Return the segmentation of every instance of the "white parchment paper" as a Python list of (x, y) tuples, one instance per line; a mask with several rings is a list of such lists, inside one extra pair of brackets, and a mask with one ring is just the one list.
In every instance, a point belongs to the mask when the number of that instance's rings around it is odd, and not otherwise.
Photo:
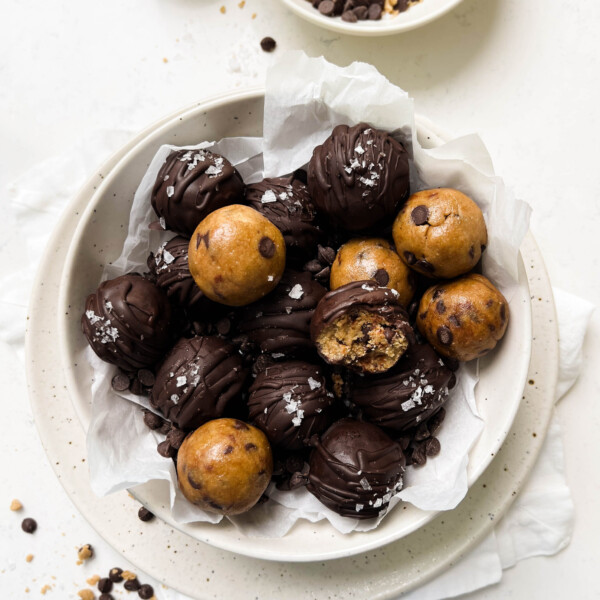
[[(217, 143), (203, 142), (193, 148), (207, 147), (226, 156), (238, 169), (247, 183), (289, 173), (307, 163), (315, 146), (323, 142), (337, 124), (354, 124), (364, 121), (375, 127), (387, 130), (403, 142), (412, 154), (412, 191), (429, 187), (454, 187), (474, 198), (482, 209), (488, 229), (489, 243), (483, 262), (484, 273), (498, 285), (509, 301), (517, 281), (517, 260), (520, 243), (528, 228), (530, 210), (527, 204), (514, 198), (494, 172), (489, 155), (480, 139), (473, 135), (457, 139), (432, 150), (423, 149), (417, 141), (413, 102), (404, 91), (393, 85), (370, 65), (355, 63), (345, 68), (337, 67), (320, 58), (310, 58), (301, 52), (288, 52), (270, 68), (267, 76), (263, 138), (228, 138)], [(88, 457), (92, 488), (96, 494), (103, 495), (154, 479), (164, 479), (170, 482), (172, 511), (175, 519), (183, 523), (197, 521), (218, 522), (222, 517), (202, 511), (184, 499), (178, 489), (173, 462), (158, 455), (155, 447), (165, 437), (144, 426), (138, 405), (149, 406), (143, 398), (129, 394), (119, 394), (125, 401), (117, 401), (110, 384), (115, 368), (99, 360), (90, 349), (84, 355), (94, 368), (92, 421), (88, 434)], [(484, 425), (477, 412), (474, 395), (477, 378), (477, 362), (460, 366), (457, 385), (451, 392), (445, 421), (438, 435), (443, 450), (421, 469), (407, 468), (404, 489), (390, 502), (390, 510), (402, 499), (424, 510), (447, 510), (455, 507), (466, 494), (468, 454)], [(243, 533), (253, 536), (277, 537), (285, 534), (300, 517), (315, 522), (325, 518), (340, 532), (365, 531), (377, 526), (380, 520), (361, 521), (342, 517), (326, 508), (304, 489), (283, 493), (270, 486), (267, 492), (271, 499), (246, 514), (229, 518)], [(122, 255), (104, 272), (104, 278), (112, 278), (129, 271), (145, 271), (147, 255), (175, 234), (148, 230), (148, 224), (156, 219), (150, 204), (150, 193), (159, 169), (173, 147), (165, 146), (158, 151), (135, 195), (128, 232)]]

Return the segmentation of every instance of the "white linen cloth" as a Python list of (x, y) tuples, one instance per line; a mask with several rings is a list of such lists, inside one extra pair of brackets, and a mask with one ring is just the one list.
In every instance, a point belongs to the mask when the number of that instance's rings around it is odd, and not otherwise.
[[(67, 202), (109, 152), (127, 140), (130, 134), (122, 131), (100, 131), (68, 152), (34, 167), (8, 188), (8, 216), (0, 222), (0, 257), (0, 337), (3, 353), (8, 351), (7, 344), (22, 360), (23, 354), (25, 317), (31, 284), (46, 242)], [(530, 556), (555, 554), (570, 542), (574, 513), (574, 509), (564, 474), (563, 449), (559, 425), (555, 416), (539, 459), (527, 482), (506, 515), (480, 546), (451, 569), (427, 584), (403, 597), (412, 600), (440, 600), (472, 591), (497, 582), (501, 579), (503, 570)], [(565, 292), (554, 290), (559, 323), (560, 361), (558, 400), (568, 391), (577, 378), (582, 363), (581, 348), (593, 305)], [(159, 596), (165, 600), (186, 600), (184, 595), (162, 588)], [(4, 382), (11, 378), (11, 361), (0, 361), (0, 373)], [(96, 544), (103, 544), (98, 537)]]

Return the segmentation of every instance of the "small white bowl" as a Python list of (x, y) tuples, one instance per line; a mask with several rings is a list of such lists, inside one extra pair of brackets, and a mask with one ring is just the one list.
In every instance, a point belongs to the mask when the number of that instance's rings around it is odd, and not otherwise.
[[(223, 95), (198, 104), (159, 124), (126, 153), (110, 172), (103, 174), (103, 181), (90, 200), (74, 234), (66, 259), (61, 281), (57, 312), (62, 364), (69, 393), (83, 427), (87, 432), (91, 415), (91, 367), (79, 358), (87, 343), (81, 332), (80, 318), (86, 296), (97, 287), (106, 261), (114, 260), (120, 253), (126, 236), (133, 195), (153, 156), (162, 144), (187, 145), (223, 137), (262, 135), (264, 93), (252, 91)], [(132, 493), (159, 518), (196, 539), (226, 550), (256, 558), (280, 561), (318, 561), (354, 555), (400, 539), (432, 520), (437, 513), (422, 511), (409, 504), (397, 505), (377, 528), (365, 533), (341, 534), (325, 521), (314, 523), (303, 520), (297, 523), (288, 534), (280, 538), (252, 538), (245, 536), (226, 520), (218, 525), (206, 523), (180, 524), (175, 522), (169, 507), (169, 489), (167, 481), (155, 481), (133, 488)], [(479, 412), (487, 425), (469, 453), (468, 482), (471, 486), (488, 466), (504, 440), (513, 422), (524, 389), (531, 352), (531, 304), (525, 268), (519, 260), (519, 284), (511, 301), (511, 322), (503, 341), (493, 353), (480, 362), (480, 379), (475, 392)], [(417, 131), (420, 143), (425, 147), (436, 147), (448, 139), (446, 134), (426, 119), (417, 118)]]
[(300, 17), (316, 25), (338, 33), (360, 36), (381, 36), (392, 35), (420, 27), (440, 17), (458, 5), (463, 0), (424, 0), (410, 7), (405, 11), (394, 16), (384, 15), (381, 20), (375, 21), (368, 20), (351, 23), (344, 21), (339, 17), (330, 17), (322, 15), (308, 0), (282, 0), (284, 4)]

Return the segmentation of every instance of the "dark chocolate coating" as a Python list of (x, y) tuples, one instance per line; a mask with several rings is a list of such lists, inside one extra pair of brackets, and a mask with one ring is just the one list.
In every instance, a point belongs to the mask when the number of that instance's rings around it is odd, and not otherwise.
[(445, 402), (448, 396), (448, 389), (453, 387), (456, 379), (453, 373), (444, 363), (442, 359), (428, 343), (413, 344), (391, 370), (382, 375), (359, 377), (355, 378), (352, 399), (362, 410), (363, 418), (381, 427), (400, 432), (416, 426), (437, 412)]
[(374, 425), (346, 417), (334, 423), (316, 443), (309, 460), (310, 468), (307, 489), (328, 507), (343, 516), (364, 519), (376, 517), (387, 508), (390, 498), (402, 489), (402, 478), (405, 468), (406, 461), (400, 445), (389, 437), (380, 429)]
[[(314, 280), (308, 271), (300, 273), (292, 270), (286, 270), (280, 282), (273, 292), (260, 301), (244, 308), (238, 329), (242, 335), (255, 345), (261, 352), (291, 356), (296, 356), (314, 353), (314, 346), (310, 338), (310, 324), (313, 313), (319, 301), (326, 294), (326, 289)], [(294, 291), (302, 292), (301, 298), (293, 298)]]
[(246, 189), (246, 200), (248, 204), (272, 222), (283, 234), (289, 258), (303, 259), (316, 253), (317, 243), (323, 238), (323, 232), (316, 223), (317, 217), (316, 211), (305, 183), (291, 175), (286, 177), (270, 178), (257, 183), (248, 185)]
[(144, 368), (152, 367), (161, 360), (172, 341), (170, 333), (171, 307), (165, 292), (150, 281), (137, 274), (127, 274), (101, 283), (96, 292), (88, 296), (85, 303), (85, 310), (81, 320), (82, 330), (94, 352), (103, 360), (116, 365), (128, 372), (134, 372)]
[(163, 218), (166, 228), (182, 235), (191, 236), (199, 223), (211, 212), (225, 206), (242, 202), (244, 193), (244, 185), (241, 176), (226, 158), (206, 150), (183, 150), (174, 151), (168, 156), (159, 173), (153, 189), (151, 198), (152, 206), (159, 218)]
[(408, 315), (399, 302), (399, 294), (395, 290), (380, 286), (374, 281), (360, 281), (349, 283), (327, 293), (319, 302), (311, 320), (310, 331), (312, 340), (316, 343), (317, 350), (326, 361), (327, 359), (320, 351), (317, 339), (327, 325), (344, 315), (363, 310), (382, 316), (392, 326), (396, 327), (404, 334), (408, 341), (409, 347), (415, 340), (414, 332), (409, 323)]
[(375, 129), (364, 123), (351, 127), (340, 125), (335, 127), (330, 136), (322, 145), (315, 148), (308, 166), (308, 190), (319, 212), (328, 217), (333, 225), (351, 231), (365, 230), (386, 218), (392, 219), (409, 195), (409, 169), (408, 154), (402, 145), (385, 132)]
[(322, 368), (304, 361), (286, 361), (269, 366), (258, 374), (250, 389), (248, 404), (250, 421), (265, 433), (271, 444), (284, 450), (298, 450), (305, 447), (305, 442), (314, 434), (320, 434), (328, 427), (332, 420), (333, 394), (327, 390)]
[(198, 336), (190, 339), (181, 338), (164, 360), (157, 373), (150, 400), (151, 404), (176, 426), (185, 431), (191, 431), (210, 420), (225, 416), (240, 403), (242, 391), (248, 372), (234, 346), (221, 338), (214, 336)]
[(147, 261), (148, 268), (157, 285), (165, 291), (168, 297), (178, 305), (187, 308), (192, 307), (205, 296), (195, 282), (188, 268), (188, 253), (189, 239), (181, 236), (176, 236), (161, 246), (155, 254), (151, 253)]

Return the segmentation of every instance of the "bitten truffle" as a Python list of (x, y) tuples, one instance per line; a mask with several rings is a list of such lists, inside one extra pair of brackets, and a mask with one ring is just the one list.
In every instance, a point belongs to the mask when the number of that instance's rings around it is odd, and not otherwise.
[(456, 381), (455, 375), (444, 363), (429, 344), (421, 343), (413, 345), (391, 370), (379, 376), (356, 378), (352, 396), (353, 402), (361, 408), (364, 419), (381, 427), (400, 432), (411, 428), (425, 421), (439, 410), (448, 397), (448, 390), (452, 388)]
[(509, 315), (508, 303), (499, 290), (486, 278), (478, 274), (473, 273), (447, 283), (443, 283), (430, 287), (423, 296), (418, 309), (417, 326), (420, 332), (441, 355), (462, 361), (468, 361), (486, 354), (493, 349), (504, 335), (508, 325)]
[(177, 469), (179, 485), (186, 498), (206, 511), (229, 515), (239, 514), (248, 511), (259, 500), (269, 483), (272, 474), (273, 464), (271, 449), (266, 437), (259, 429), (236, 419), (217, 419), (207, 423), (188, 436), (180, 447), (177, 460)]
[(201, 221), (213, 211), (225, 206), (241, 202), (244, 194), (244, 184), (240, 175), (227, 159), (208, 150), (184, 150), (171, 151), (158, 174), (151, 196), (152, 205), (164, 229), (168, 229), (185, 236), (190, 236)]
[(155, 254), (153, 253), (148, 257), (147, 264), (151, 274), (157, 285), (165, 291), (170, 299), (181, 307), (188, 308), (196, 305), (205, 296), (195, 283), (188, 266), (188, 256), (189, 238), (177, 236), (161, 245)]
[(323, 144), (315, 148), (308, 167), (308, 189), (319, 212), (326, 216), (333, 225), (349, 231), (365, 230), (386, 218), (392, 219), (409, 194), (409, 168), (408, 155), (403, 146), (386, 132), (375, 129), (364, 123), (352, 127), (338, 125)]
[(487, 231), (482, 212), (473, 200), (458, 190), (447, 188), (440, 188), (421, 191), (412, 195), (400, 211), (394, 223), (393, 230), (394, 243), (399, 256), (413, 269), (429, 277), (444, 278), (452, 278), (468, 272), (477, 264), (487, 243)]
[(330, 284), (330, 289), (334, 290), (346, 284), (354, 281), (375, 280), (380, 286), (395, 289), (399, 294), (399, 300), (403, 307), (408, 306), (415, 292), (416, 286), (414, 273), (405, 265), (387, 240), (380, 238), (357, 238), (349, 241), (340, 248), (331, 267)]
[(257, 183), (248, 185), (246, 189), (246, 200), (248, 204), (272, 222), (281, 232), (284, 238), (289, 259), (303, 260), (316, 253), (317, 244), (323, 237), (323, 232), (317, 224), (317, 213), (309, 194), (306, 184), (292, 175), (285, 177), (269, 178)]
[(391, 368), (414, 340), (414, 333), (408, 322), (408, 315), (399, 303), (398, 294), (395, 290), (378, 286), (375, 281), (360, 281), (347, 284), (326, 294), (319, 303), (311, 321), (311, 337), (321, 357), (330, 364), (345, 366), (360, 372), (371, 373), (382, 373)]
[(265, 299), (244, 308), (238, 328), (243, 337), (255, 345), (260, 352), (272, 354), (276, 358), (314, 354), (315, 350), (310, 337), (310, 320), (319, 301), (326, 293), (326, 289), (318, 283), (306, 272), (301, 273), (287, 269), (275, 290)]
[(320, 434), (330, 425), (332, 418), (333, 393), (328, 392), (321, 367), (301, 361), (288, 361), (272, 365), (260, 372), (251, 387), (248, 403), (250, 421), (264, 432), (272, 445), (287, 450), (298, 450), (305, 447), (305, 442), (314, 434)]
[(241, 395), (248, 371), (243, 365), (241, 357), (232, 344), (216, 336), (199, 336), (189, 339), (181, 338), (165, 358), (157, 373), (150, 399), (151, 404), (176, 426), (185, 431), (191, 431), (209, 420), (231, 414), (242, 402)]
[(335, 422), (317, 442), (311, 454), (309, 463), (310, 467), (307, 489), (320, 501), (335, 512), (345, 517), (366, 519), (378, 516), (386, 511), (391, 497), (402, 489), (406, 461), (400, 445), (374, 425), (348, 418)]
[(284, 240), (280, 231), (267, 219), (254, 209), (240, 205), (232, 205), (214, 211), (199, 224), (194, 233), (189, 244), (188, 259), (190, 271), (197, 285), (207, 297), (216, 302), (231, 306), (241, 306), (252, 303), (273, 290), (281, 278), (285, 267), (286, 253)]
[(85, 310), (81, 320), (82, 330), (94, 352), (103, 360), (116, 365), (127, 372), (136, 372), (140, 369), (151, 367), (161, 360), (172, 341), (170, 333), (171, 307), (165, 292), (139, 274), (127, 274), (101, 283), (96, 292), (88, 296), (85, 303)]

